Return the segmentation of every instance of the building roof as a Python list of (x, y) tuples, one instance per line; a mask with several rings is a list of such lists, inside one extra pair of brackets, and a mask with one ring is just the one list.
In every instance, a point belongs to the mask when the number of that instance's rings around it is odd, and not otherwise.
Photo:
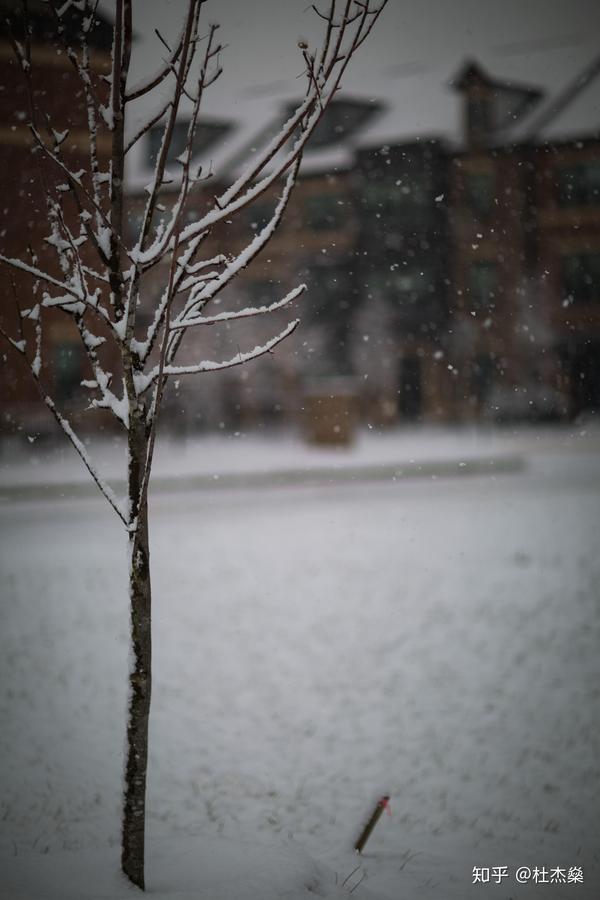
[(544, 104), (527, 121), (516, 128), (514, 137), (538, 141), (553, 140), (558, 141), (581, 136), (600, 137), (600, 53), (585, 65), (564, 85), (562, 90), (547, 98)]

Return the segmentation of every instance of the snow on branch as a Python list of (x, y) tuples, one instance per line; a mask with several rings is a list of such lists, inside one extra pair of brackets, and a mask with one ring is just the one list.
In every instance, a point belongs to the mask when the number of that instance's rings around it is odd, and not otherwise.
[(95, 466), (85, 446), (74, 430), (67, 418), (59, 411), (54, 401), (45, 391), (41, 382), (37, 355), (33, 362), (28, 361), (25, 340), (16, 341), (8, 336), (4, 329), (0, 327), (0, 334), (25, 360), (29, 365), (34, 382), (42, 400), (53, 416), (67, 437), (82, 460), (89, 473), (103, 495), (122, 522), (127, 526), (127, 519), (122, 504), (110, 486), (101, 476)]
[[(303, 55), (307, 68), (308, 89), (306, 98), (259, 155), (224, 193), (216, 199), (214, 209), (210, 211), (199, 221), (188, 226), (181, 235), (181, 241), (186, 241), (202, 230), (230, 216), (262, 194), (272, 183), (282, 175), (302, 152), (309, 138), (340, 86), (341, 80), (353, 55), (366, 38), (388, 1), (382, 0), (379, 6), (372, 8), (368, 2), (363, 3), (358, 0), (346, 0), (344, 11), (340, 23), (335, 24), (336, 1), (332, 0), (328, 17), (328, 27), (322, 50), (319, 66), (315, 69), (314, 58), (308, 58), (303, 48)], [(300, 126), (302, 133), (290, 152), (274, 165), (271, 173), (256, 183), (258, 177), (292, 137)], [(346, 49), (343, 46), (344, 39), (352, 24), (359, 20)], [(331, 32), (337, 28), (337, 40), (331, 48)], [(353, 3), (355, 12), (350, 11)]]
[[(97, 295), (85, 292), (80, 284), (74, 283), (70, 280), (60, 281), (37, 267), (15, 258), (8, 258), (0, 253), (0, 261), (13, 269), (27, 273), (34, 278), (60, 290), (62, 293), (57, 296), (52, 296), (45, 292), (40, 305), (46, 309), (57, 307), (69, 313), (81, 311), (85, 308), (92, 310), (117, 334), (114, 323), (104, 308), (99, 305)], [(91, 272), (92, 277), (98, 277), (97, 273)]]
[[(148, 328), (145, 341), (138, 341), (134, 338), (132, 342), (132, 347), (138, 355), (141, 363), (145, 362), (153, 347), (169, 306), (172, 301), (174, 293), (179, 292), (183, 277), (190, 269), (191, 262), (208, 232), (201, 232), (194, 240), (190, 241), (177, 261), (172, 284), (167, 285), (156, 308), (153, 320)], [(220, 254), (210, 260), (200, 261), (192, 266), (192, 271), (197, 271), (208, 265), (226, 262), (226, 257)]]
[[(117, 233), (101, 204), (99, 191), (100, 177), (99, 172), (93, 177), (94, 195), (92, 197), (81, 180), (83, 172), (74, 173), (65, 164), (56, 152), (50, 150), (33, 124), (29, 126), (37, 146), (63, 173), (66, 177), (87, 235), (97, 252), (102, 264), (107, 265), (109, 258), (111, 242), (115, 243), (121, 252), (129, 253), (123, 242), (121, 233)], [(82, 196), (86, 199), (96, 214), (97, 227), (96, 232), (89, 226), (90, 214), (84, 207)], [(66, 185), (63, 191), (67, 189)]]
[[(35, 278), (42, 280), (48, 284), (58, 288), (71, 298), (70, 303), (74, 300), (80, 302), (85, 302), (86, 298), (81, 288), (75, 288), (71, 285), (60, 281), (49, 274), (16, 258), (8, 258), (0, 253), (0, 261), (13, 268), (27, 273)], [(55, 305), (60, 305), (64, 302), (64, 298), (58, 298)]]
[[(346, 0), (340, 22), (334, 20), (337, 3), (333, 0), (330, 9), (329, 25), (323, 46), (318, 70), (315, 63), (316, 57), (305, 57), (308, 84), (307, 97), (259, 157), (221, 197), (215, 199), (215, 206), (198, 221), (187, 226), (166, 244), (163, 232), (153, 246), (139, 253), (135, 264), (148, 267), (168, 251), (175, 253), (174, 248), (210, 232), (215, 224), (236, 213), (260, 196), (288, 170), (288, 175), (283, 195), (272, 218), (244, 250), (228, 263), (218, 276), (209, 280), (205, 276), (195, 280), (188, 275), (183, 284), (190, 294), (181, 312), (168, 327), (168, 363), (171, 367), (188, 323), (197, 321), (199, 311), (230, 282), (233, 277), (250, 263), (271, 238), (280, 221), (296, 179), (304, 148), (329, 103), (339, 88), (341, 78), (356, 48), (386, 4), (385, 0), (376, 8), (351, 0)], [(146, 354), (163, 322), (164, 311), (172, 301), (168, 291), (163, 295), (160, 314), (151, 325), (152, 335), (144, 349)], [(288, 153), (283, 153), (270, 172), (258, 181), (253, 181), (298, 130), (299, 134)], [(354, 21), (359, 23), (350, 35), (349, 45), (344, 48), (344, 39)], [(156, 179), (150, 196), (156, 196)], [(331, 36), (336, 28), (338, 33), (334, 42)], [(179, 214), (180, 193), (175, 210)], [(177, 284), (175, 290), (182, 291), (184, 286)], [(207, 47), (206, 62), (210, 55)]]
[[(179, 376), (187, 374), (196, 374), (220, 370), (238, 366), (269, 353), (295, 330), (301, 321), (297, 319), (289, 323), (283, 331), (262, 345), (257, 345), (251, 350), (244, 353), (240, 352), (229, 360), (219, 361), (204, 360), (196, 364), (176, 366), (172, 365), (165, 365), (163, 371), (164, 376)], [(156, 366), (149, 375), (138, 380), (138, 389), (141, 394), (158, 378), (159, 370)]]
[(271, 218), (248, 245), (228, 264), (220, 275), (206, 285), (203, 279), (199, 281), (197, 290), (191, 289), (189, 298), (182, 313), (178, 316), (174, 323), (177, 328), (184, 327), (188, 318), (196, 309), (200, 309), (254, 259), (271, 238), (280, 222), (288, 202), (298, 174), (301, 158), (299, 157), (288, 176), (280, 199)]
[(141, 139), (147, 133), (157, 124), (161, 121), (170, 108), (172, 103), (171, 97), (159, 108), (157, 113), (150, 117), (137, 131), (129, 140), (125, 147), (124, 153), (127, 154)]
[[(173, 95), (162, 112), (170, 110), (163, 131), (163, 137), (157, 157), (153, 179), (147, 189), (149, 196), (137, 244), (131, 255), (137, 267), (144, 270), (153, 266), (163, 258), (172, 240), (180, 212), (186, 201), (191, 183), (190, 170), (193, 154), (194, 138), (204, 91), (221, 73), (219, 66), (209, 78), (208, 67), (211, 59), (221, 51), (221, 44), (214, 48), (213, 41), (218, 25), (210, 25), (207, 44), (200, 70), (197, 86), (190, 118), (185, 148), (179, 159), (184, 168), (179, 194), (172, 207), (170, 223), (158, 233), (150, 246), (146, 246), (154, 213), (157, 206), (158, 192), (163, 183), (168, 154), (181, 100), (184, 93), (196, 40), (198, 6), (193, 21), (193, 32), (189, 34), (189, 21), (185, 34), (185, 40)], [(145, 124), (142, 131), (147, 131), (154, 121)], [(141, 130), (134, 139), (139, 141)]]
[[(126, 427), (128, 422), (128, 411), (123, 399), (119, 400), (109, 388), (110, 377), (103, 369), (98, 358), (97, 349), (105, 343), (105, 338), (94, 334), (85, 326), (84, 315), (87, 307), (84, 302), (73, 303), (69, 294), (64, 297), (50, 297), (44, 292), (41, 303), (36, 303), (32, 309), (22, 310), (15, 295), (15, 299), (20, 319), (26, 318), (35, 322), (36, 344), (35, 359), (29, 363), (34, 378), (38, 381), (42, 364), (42, 345), (41, 341), (42, 325), (42, 310), (54, 307), (58, 307), (73, 318), (95, 377), (94, 382), (83, 383), (83, 387), (92, 387), (100, 392), (100, 399), (93, 399), (90, 405), (100, 408), (110, 409), (118, 420)], [(20, 341), (16, 341), (4, 333), (3, 335), (27, 360), (26, 349), (27, 343), (22, 333)], [(27, 266), (25, 270), (32, 274), (36, 272), (35, 266)], [(33, 296), (37, 293), (37, 280), (33, 288)], [(48, 405), (45, 394), (43, 395), (44, 402)], [(94, 307), (94, 312), (100, 312), (99, 308)]]
[(79, 455), (88, 471), (101, 492), (123, 523), (127, 526), (127, 520), (123, 506), (110, 486), (100, 475), (90, 457), (84, 444), (76, 434), (69, 422), (57, 409), (51, 397), (44, 394), (44, 402), (51, 412)]
[(275, 311), (284, 307), (290, 303), (303, 293), (306, 289), (306, 284), (301, 284), (292, 290), (283, 298), (269, 305), (264, 305), (260, 307), (249, 307), (235, 311), (223, 312), (210, 317), (191, 317), (184, 323), (178, 325), (174, 323), (170, 325), (171, 331), (201, 325), (205, 325), (220, 324), (225, 322), (267, 314)]
[[(94, 70), (87, 41), (99, 0), (46, 0), (57, 24), (57, 35), (75, 72), (89, 139), (89, 171), (76, 171), (63, 151), (68, 134), (64, 122), (51, 123), (52, 108), (31, 88), (31, 29), (27, 25), (22, 43), (9, 34), (26, 88), (38, 176), (47, 206), (51, 234), (44, 239), (55, 255), (54, 263), (40, 266), (33, 252), (29, 262), (0, 254), (0, 262), (34, 280), (29, 309), (19, 310), (20, 337), (7, 338), (12, 348), (24, 356), (46, 404), (85, 463), (106, 499), (128, 525), (135, 521), (147, 490), (158, 417), (167, 377), (228, 369), (272, 352), (298, 325), (297, 319), (265, 343), (223, 361), (207, 359), (178, 365), (175, 360), (188, 328), (224, 324), (277, 312), (298, 298), (307, 287), (299, 285), (275, 302), (207, 314), (205, 309), (266, 246), (278, 228), (297, 179), (305, 146), (341, 85), (349, 61), (371, 29), (388, 0), (328, 0), (328, 12), (321, 12), (318, 0), (312, 9), (325, 23), (323, 40), (314, 53), (301, 43), (306, 96), (273, 137), (229, 187), (216, 197), (199, 220), (184, 226), (183, 218), (201, 174), (192, 173), (195, 137), (205, 91), (221, 74), (215, 24), (199, 35), (200, 12), (207, 0), (188, 0), (181, 32), (173, 48), (158, 34), (167, 52), (156, 73), (134, 86), (127, 85), (133, 45), (133, 0), (115, 0), (110, 75)], [(90, 371), (81, 384), (85, 407), (108, 409), (140, 446), (140, 475), (126, 514), (90, 464), (84, 446), (38, 381), (47, 361), (42, 361), (42, 322), (56, 309), (70, 317), (79, 334)], [(125, 154), (159, 121), (164, 125), (137, 237), (131, 246), (127, 239), (128, 197), (125, 188)], [(216, 225), (234, 216), (271, 190), (278, 190), (268, 222), (248, 238), (247, 246), (199, 260), (200, 250)], [(182, 172), (169, 204), (162, 193), (175, 132), (185, 98), (190, 101), (185, 147), (178, 158)], [(155, 92), (156, 102), (145, 123), (126, 138), (128, 105)], [(81, 14), (82, 30), (66, 29), (65, 12)], [(104, 128), (110, 149), (101, 169), (99, 126)], [(116, 371), (122, 389), (114, 394), (112, 370)], [(147, 308), (145, 296), (159, 298)], [(89, 325), (94, 316), (100, 329)]]
[(151, 92), (156, 88), (174, 71), (174, 67), (178, 60), (182, 52), (184, 46), (185, 24), (182, 28), (174, 50), (170, 57), (154, 75), (146, 77), (128, 91), (125, 96), (125, 101), (130, 102), (140, 98), (146, 94)]
[(183, 30), (182, 48), (178, 58), (178, 68), (174, 71), (175, 81), (170, 101), (163, 110), (168, 113), (163, 132), (163, 138), (157, 156), (152, 180), (148, 188), (148, 198), (136, 247), (134, 251), (136, 264), (144, 263), (149, 264), (150, 260), (144, 259), (144, 253), (158, 199), (158, 193), (164, 179), (168, 154), (182, 97), (196, 48), (198, 22), (201, 3), (197, 0), (190, 0)]
[(185, 265), (184, 268), (186, 274), (191, 275), (195, 274), (199, 271), (211, 265), (219, 265), (228, 261), (224, 254), (219, 254), (207, 260), (202, 260), (192, 265)]
[(314, 110), (307, 123), (305, 129), (292, 148), (274, 168), (272, 172), (246, 190), (246, 192), (225, 206), (222, 205), (222, 198), (217, 198), (216, 205), (204, 216), (196, 222), (190, 224), (181, 232), (180, 241), (184, 242), (192, 238), (199, 232), (212, 227), (219, 222), (235, 214), (258, 198), (290, 168), (300, 157), (308, 140), (334, 93), (333, 88), (323, 101), (323, 107), (319, 106)]

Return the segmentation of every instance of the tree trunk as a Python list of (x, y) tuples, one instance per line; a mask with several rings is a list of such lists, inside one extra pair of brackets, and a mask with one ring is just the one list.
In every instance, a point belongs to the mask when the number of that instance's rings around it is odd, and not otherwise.
[(137, 509), (143, 462), (145, 458), (146, 442), (142, 439), (136, 440), (130, 431), (129, 484), (132, 506), (132, 521), (137, 523), (130, 540), (130, 569), (131, 667), (130, 671), (124, 794), (122, 818), (122, 849), (121, 862), (123, 873), (136, 885), (144, 891), (146, 777), (148, 753), (148, 734), (151, 691), (151, 587), (149, 563), (148, 518), (147, 503), (144, 498)]

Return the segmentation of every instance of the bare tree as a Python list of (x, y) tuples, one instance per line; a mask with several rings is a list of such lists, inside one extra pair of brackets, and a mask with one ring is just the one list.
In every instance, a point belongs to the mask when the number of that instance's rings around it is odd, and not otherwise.
[[(184, 225), (184, 215), (203, 179), (192, 169), (194, 140), (205, 92), (221, 73), (217, 25), (200, 26), (205, 0), (189, 0), (180, 38), (173, 48), (159, 35), (167, 55), (159, 72), (135, 87), (129, 84), (133, 26), (132, 0), (115, 0), (110, 74), (101, 76), (91, 66), (88, 36), (94, 27), (98, 0), (49, 0), (58, 36), (80, 82), (87, 108), (89, 164), (85, 170), (74, 171), (61, 149), (65, 136), (52, 128), (51, 108), (41, 108), (32, 85), (31, 28), (23, 2), (24, 29), (10, 38), (29, 98), (28, 122), (51, 233), (45, 239), (55, 258), (46, 265), (34, 247), (27, 259), (0, 257), (8, 268), (32, 279), (24, 300), (12, 280), (19, 316), (15, 332), (4, 326), (1, 334), (26, 363), (44, 401), (126, 531), (128, 539), (132, 654), (122, 824), (122, 867), (129, 880), (144, 889), (145, 800), (151, 682), (151, 591), (148, 530), (148, 494), (159, 412), (168, 378), (236, 367), (271, 351), (299, 325), (296, 319), (264, 343), (228, 359), (178, 364), (178, 354), (184, 335), (192, 329), (267, 314), (288, 305), (306, 289), (302, 284), (271, 305), (207, 314), (207, 306), (264, 248), (280, 223), (298, 175), (304, 147), (337, 90), (350, 61), (371, 30), (387, 0), (330, 0), (326, 13), (312, 6), (323, 23), (323, 43), (313, 52), (303, 41), (298, 45), (306, 78), (305, 97), (277, 134), (197, 221)], [(82, 408), (109, 409), (126, 435), (128, 451), (127, 497), (121, 500), (101, 477), (76, 430), (73, 417), (60, 408), (47, 385), (49, 361), (44, 358), (43, 330), (47, 316), (58, 312), (72, 321), (77, 329), (90, 372), (79, 390)], [(126, 153), (160, 122), (163, 134), (136, 239), (130, 243), (125, 226), (128, 201), (124, 183)], [(213, 230), (275, 186), (280, 195), (268, 221), (241, 251), (206, 258), (202, 251)], [(163, 188), (175, 125), (184, 102), (191, 106), (185, 149), (177, 159), (182, 169), (176, 190), (166, 208)], [(128, 139), (126, 125), (131, 104), (156, 90), (163, 99), (157, 111)], [(139, 311), (147, 305), (147, 283), (162, 277), (162, 288), (149, 325), (140, 321)], [(109, 166), (104, 171), (98, 150), (100, 131), (110, 136)], [(65, 13), (81, 15), (76, 41), (64, 26)]]

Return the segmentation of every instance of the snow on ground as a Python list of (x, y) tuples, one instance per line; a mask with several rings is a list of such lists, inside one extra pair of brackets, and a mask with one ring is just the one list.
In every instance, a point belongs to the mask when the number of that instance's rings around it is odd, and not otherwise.
[[(153, 471), (154, 483), (172, 485), (177, 479), (212, 478), (247, 474), (310, 473), (325, 469), (334, 474), (348, 469), (362, 470), (370, 467), (403, 466), (408, 468), (443, 462), (468, 463), (477, 460), (516, 460), (525, 451), (588, 452), (599, 443), (598, 429), (582, 426), (565, 429), (521, 427), (517, 430), (466, 426), (460, 429), (433, 427), (379, 432), (372, 428), (357, 432), (355, 440), (348, 447), (326, 448), (307, 444), (291, 433), (267, 434), (238, 432), (226, 435), (210, 435), (180, 440), (165, 438), (158, 442)], [(7, 443), (0, 450), (0, 495), (4, 489), (35, 486), (40, 488), (84, 484), (95, 492), (86, 469), (65, 441), (49, 446), (30, 435), (31, 444)], [(115, 437), (98, 443), (91, 441), (87, 449), (103, 476), (117, 484), (125, 482), (126, 452), (124, 444)]]
[[(188, 491), (156, 494), (152, 506), (155, 660), (149, 780), (149, 888), (156, 899), (265, 900), (349, 894), (357, 898), (452, 900), (475, 898), (596, 898), (600, 892), (600, 746), (600, 560), (596, 544), (600, 514), (600, 442), (597, 430), (553, 430), (487, 437), (527, 461), (523, 470), (483, 476)], [(40, 502), (5, 500), (0, 507), (3, 599), (0, 616), (0, 896), (4, 900), (104, 897), (121, 900), (136, 895), (116, 873), (127, 660), (127, 622), (124, 537), (100, 499), (51, 499)], [(441, 450), (424, 433), (397, 432), (385, 452), (370, 442), (370, 458), (431, 458)], [(516, 867), (583, 867), (584, 884), (516, 884)], [(361, 858), (352, 854), (352, 842), (378, 794), (391, 793), (392, 817), (383, 816)], [(503, 885), (472, 885), (472, 867), (509, 866)], [(473, 437), (464, 432), (446, 438), (462, 459)]]

